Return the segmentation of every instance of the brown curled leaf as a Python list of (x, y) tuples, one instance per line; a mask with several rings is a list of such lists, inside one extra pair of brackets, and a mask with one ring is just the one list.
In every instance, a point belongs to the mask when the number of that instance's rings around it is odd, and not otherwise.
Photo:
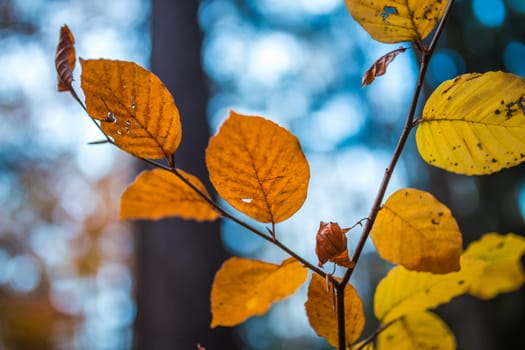
[(67, 25), (61, 26), (59, 41), (57, 47), (55, 59), (55, 63), (58, 81), (57, 88), (59, 92), (72, 90), (73, 72), (75, 65), (76, 57), (74, 43), (74, 37)]
[(369, 85), (374, 81), (376, 77), (381, 76), (385, 74), (388, 66), (395, 58), (399, 54), (406, 51), (407, 48), (401, 47), (395, 50), (394, 50), (379, 58), (366, 72), (363, 76), (361, 86), (363, 87)]
[(318, 266), (322, 267), (327, 261), (331, 261), (339, 265), (347, 267), (353, 267), (353, 264), (350, 260), (348, 254), (346, 233), (350, 230), (347, 228), (341, 229), (338, 223), (330, 222), (327, 223), (321, 222), (316, 238), (316, 246), (315, 250), (319, 260)]

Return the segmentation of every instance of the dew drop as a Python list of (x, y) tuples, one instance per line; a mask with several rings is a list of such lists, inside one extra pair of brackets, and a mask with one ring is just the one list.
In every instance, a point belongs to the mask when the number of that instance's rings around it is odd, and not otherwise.
[(245, 203), (252, 203), (253, 199), (252, 201), (252, 198), (241, 198), (241, 201)]
[(108, 110), (105, 121), (106, 122), (116, 123), (117, 120), (113, 112), (109, 111)]
[(115, 132), (119, 135), (122, 135), (122, 131), (119, 129)]
[(134, 111), (136, 109), (136, 105), (137, 104), (133, 103), (132, 102), (131, 107)]
[(125, 125), (126, 133), (129, 134), (130, 134), (131, 130), (131, 124), (132, 124), (130, 120), (126, 120)]

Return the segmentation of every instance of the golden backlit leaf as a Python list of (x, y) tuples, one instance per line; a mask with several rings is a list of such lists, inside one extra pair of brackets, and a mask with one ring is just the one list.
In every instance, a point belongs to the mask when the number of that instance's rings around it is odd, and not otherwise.
[(426, 162), (437, 167), (456, 173), (471, 175), (489, 174), (522, 163), (525, 159), (525, 80), (517, 75), (501, 72), (488, 72), (483, 74), (475, 73), (464, 74), (443, 83), (432, 93), (424, 108), (422, 120), (417, 129), (416, 138), (419, 153)]
[(420, 312), (406, 315), (379, 334), (377, 341), (377, 350), (456, 350), (456, 343), (454, 335), (440, 317), (431, 312)]
[(448, 208), (429, 193), (415, 189), (407, 188), (399, 190), (390, 196), (378, 214), (374, 225), (371, 231), (371, 237), (380, 256), (384, 259), (401, 265), (410, 270), (423, 271), (435, 273), (446, 273), (459, 270), (459, 262), (462, 250), (462, 237), (456, 221)]
[(55, 65), (57, 73), (57, 77), (58, 81), (57, 86), (58, 91), (69, 91), (72, 89), (73, 73), (75, 66), (76, 59), (74, 43), (75, 43), (74, 37), (67, 25), (63, 25), (60, 30), (59, 42), (57, 46), (55, 60)]
[(301, 207), (306, 198), (310, 173), (308, 164), (297, 138), (285, 129), (270, 121), (260, 117), (240, 115), (232, 111), (215, 136), (211, 138), (206, 154), (206, 162), (210, 176), (210, 180), (221, 197), (238, 210), (260, 222), (267, 222), (278, 223), (290, 217)]
[(103, 131), (114, 140), (115, 144), (125, 151), (142, 158), (158, 159), (167, 157), (175, 152), (181, 141), (181, 127), (179, 113), (171, 94), (157, 76), (145, 69), (134, 63), (121, 61), (100, 59), (96, 60), (80, 60), (82, 67), (81, 86), (86, 97), (86, 104), (88, 112), (91, 117), (100, 121)]
[(346, 5), (352, 16), (375, 40), (386, 43), (393, 43), (407, 41), (421, 40), (427, 37), (436, 26), (443, 16), (448, 2), (447, 0), (377, 0), (373, 1), (367, 0), (345, 0)]
[(406, 48), (402, 47), (394, 50), (379, 58), (365, 73), (362, 78), (362, 82), (361, 86), (363, 87), (370, 84), (374, 81), (376, 77), (381, 76), (385, 74), (388, 66), (395, 58), (399, 54), (406, 51)]
[(486, 264), (480, 260), (467, 257), (462, 257), (461, 262), (461, 271), (438, 275), (426, 272), (409, 271), (402, 266), (397, 266), (390, 270), (386, 277), (381, 280), (376, 289), (374, 300), (374, 311), (376, 316), (381, 322), (386, 323), (397, 319), (405, 315), (434, 308), (441, 304), (449, 302), (453, 297), (466, 293), (469, 290), (472, 280), (477, 278), (483, 271)]
[[(199, 221), (206, 221), (218, 219), (219, 215), (212, 206), (194, 191), (176, 175), (168, 171), (161, 169), (154, 169), (140, 173), (130, 186), (126, 189), (121, 198), (121, 204), (120, 215), (121, 219), (158, 219), (166, 217), (178, 217), (186, 219), (191, 219)], [(177, 171), (202, 192), (209, 197), (205, 188), (198, 178), (179, 169)]]
[[(308, 298), (305, 304), (306, 311), (310, 324), (317, 334), (326, 339), (329, 344), (334, 347), (338, 347), (338, 337), (337, 314), (333, 307), (332, 298), (332, 293), (327, 291), (325, 279), (316, 274), (313, 274), (308, 289)], [(344, 299), (345, 303), (345, 316), (346, 320), (345, 325), (346, 343), (351, 343), (357, 340), (361, 334), (365, 323), (362, 301), (352, 285), (347, 285), (345, 289)]]
[(234, 326), (243, 322), (250, 317), (266, 313), (272, 304), (285, 298), (294, 293), (306, 280), (308, 274), (307, 269), (302, 266), (293, 258), (285, 260), (279, 265), (244, 258), (232, 257), (224, 263), (217, 273), (214, 280), (211, 293), (211, 306), (212, 316), (211, 327), (222, 326)]
[(520, 288), (525, 281), (525, 274), (521, 259), (522, 255), (525, 254), (525, 238), (511, 233), (506, 235), (502, 235), (495, 233), (487, 233), (478, 241), (472, 242), (465, 251), (464, 256), (476, 258), (488, 263), (478, 279), (472, 281), (469, 291), (470, 294), (485, 299), (492, 298), (501, 293), (514, 291)]
[(327, 261), (331, 261), (339, 265), (347, 267), (353, 267), (354, 265), (350, 260), (348, 251), (346, 233), (350, 230), (347, 228), (341, 229), (338, 223), (332, 222), (324, 223), (326, 222), (321, 222), (316, 237), (316, 244), (315, 251), (319, 261), (318, 266), (322, 267)]

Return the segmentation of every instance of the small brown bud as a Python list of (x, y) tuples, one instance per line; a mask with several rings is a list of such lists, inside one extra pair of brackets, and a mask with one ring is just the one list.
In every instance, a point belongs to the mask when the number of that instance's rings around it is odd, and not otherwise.
[(347, 267), (352, 267), (353, 265), (348, 256), (346, 232), (349, 232), (348, 228), (341, 229), (338, 223), (330, 222), (327, 223), (321, 222), (316, 238), (316, 251), (319, 261), (319, 266), (321, 267), (328, 261), (332, 261), (339, 265)]

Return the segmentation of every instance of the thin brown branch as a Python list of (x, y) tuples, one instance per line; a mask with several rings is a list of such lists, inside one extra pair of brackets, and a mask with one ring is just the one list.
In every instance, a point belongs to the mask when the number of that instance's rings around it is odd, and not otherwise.
[(397, 321), (398, 320), (394, 320), (389, 322), (385, 324), (380, 325), (379, 327), (364, 340), (360, 343), (360, 346), (356, 349), (354, 350), (361, 350), (365, 347), (376, 338), (379, 334), (385, 330)]
[(146, 160), (149, 164), (154, 164), (173, 173), (195, 192), (215, 209), (225, 218), (229, 219), (254, 233), (260, 237), (273, 244), (290, 255), (307, 268), (318, 274), (324, 278), (326, 277), (326, 273), (321, 269), (311, 263), (296, 253), (291, 249), (277, 239), (274, 234), (275, 232), (275, 227), (273, 223), (272, 230), (273, 234), (268, 235), (249, 224), (229, 213), (216, 202), (189, 181), (174, 167), (167, 167), (163, 165)]
[(334, 280), (334, 286), (337, 292), (336, 296), (337, 304), (337, 313), (338, 335), (338, 345), (339, 349), (346, 349), (346, 337), (345, 314), (345, 305), (344, 298), (345, 286), (337, 283), (337, 280)]
[(359, 241), (356, 246), (352, 259), (354, 266), (346, 271), (344, 276), (340, 283), (346, 285), (350, 278), (360, 257), (365, 244), (376, 218), (392, 175), (403, 150), (411, 130), (415, 127), (414, 120), (415, 115), (429, 63), (436, 46), (443, 31), (445, 23), (448, 17), (455, 0), (450, 0), (448, 4), (443, 17), (436, 30), (428, 49), (423, 48), (422, 52), (421, 63), (416, 84), (410, 108), (401, 134), (390, 162), (388, 167), (386, 168), (385, 173), (372, 207), (367, 221), (363, 230)]
[[(416, 111), (421, 94), (428, 66), (436, 46), (443, 32), (445, 24), (449, 16), (454, 0), (450, 0), (447, 5), (444, 15), (435, 32), (428, 49), (423, 46), (421, 42), (414, 43), (416, 47), (420, 47), (421, 53), (421, 63), (419, 69), (417, 81), (409, 111), (406, 118), (405, 124), (389, 164), (385, 171), (384, 176), (369, 214), (368, 219), (365, 225), (352, 257), (353, 266), (347, 269), (341, 281), (335, 284), (339, 295), (344, 295), (344, 290), (350, 279), (356, 266), (379, 211), (392, 175), (412, 129), (417, 125), (414, 121)], [(338, 322), (339, 350), (346, 350), (345, 330), (344, 301), (340, 304), (338, 300)]]

